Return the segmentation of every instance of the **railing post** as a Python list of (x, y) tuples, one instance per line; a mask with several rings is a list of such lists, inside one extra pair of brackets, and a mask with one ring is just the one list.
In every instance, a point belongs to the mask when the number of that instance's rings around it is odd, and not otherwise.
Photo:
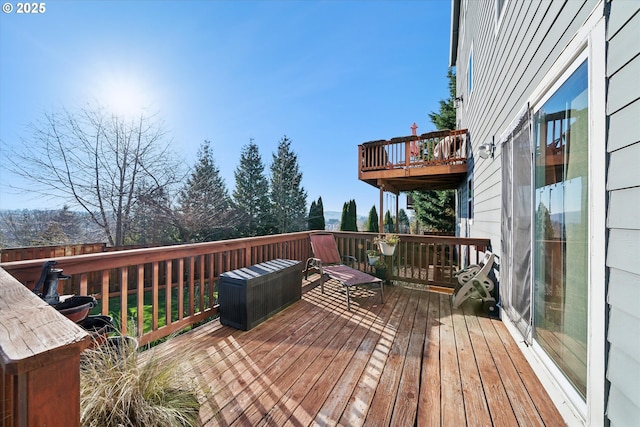
[(411, 159), (411, 143), (414, 141), (406, 141), (405, 144), (405, 167), (408, 168), (410, 167)]
[(244, 247), (244, 260), (245, 266), (249, 266), (253, 264), (254, 264), (252, 257), (252, 248), (251, 241), (247, 240), (247, 242)]
[(4, 270), (0, 268), (0, 325), (0, 356), (3, 370), (0, 406), (2, 410), (0, 414), (4, 426), (80, 426), (80, 353), (88, 344), (89, 334), (76, 325), (39, 298)]

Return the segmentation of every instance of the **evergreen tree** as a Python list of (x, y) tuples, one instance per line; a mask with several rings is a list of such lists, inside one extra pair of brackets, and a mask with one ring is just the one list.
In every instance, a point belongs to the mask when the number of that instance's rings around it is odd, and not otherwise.
[(317, 229), (323, 230), (326, 228), (326, 224), (324, 214), (323, 202), (321, 197), (318, 198), (317, 207), (318, 226), (319, 228)]
[(64, 233), (59, 223), (52, 221), (47, 224), (47, 226), (40, 235), (34, 238), (33, 242), (35, 246), (56, 245), (64, 245), (69, 244), (69, 240), (68, 236)]
[(313, 230), (317, 229), (314, 222), (316, 217), (317, 207), (316, 201), (314, 199), (311, 204), (310, 206), (308, 218), (308, 228), (309, 230)]
[(313, 201), (312, 202), (309, 212), (308, 226), (309, 230), (325, 230), (325, 223), (323, 207), (322, 199), (320, 196), (317, 202)]
[(307, 227), (306, 210), (307, 193), (301, 185), (302, 177), (297, 160), (297, 156), (291, 149), (291, 140), (284, 136), (279, 143), (277, 154), (273, 154), (273, 160), (271, 166), (271, 201), (276, 233), (284, 233), (301, 231)]
[[(456, 220), (455, 209), (455, 190), (430, 190), (428, 191), (417, 191), (413, 192), (413, 196), (416, 201), (414, 207), (418, 220), (426, 226), (428, 231), (432, 231), (448, 233), (455, 232), (455, 224)], [(433, 112), (429, 113), (429, 117), (432, 122), (439, 130), (456, 128), (456, 111), (454, 105), (454, 100), (456, 92), (456, 75), (450, 68), (447, 73), (449, 92), (449, 97), (444, 100), (440, 100), (440, 108), (439, 112)]]
[(357, 227), (356, 208), (356, 204), (354, 199), (344, 203), (340, 226), (340, 231), (358, 231)]
[(125, 244), (140, 244), (144, 245), (176, 243), (180, 241), (179, 231), (176, 225), (176, 213), (171, 204), (171, 200), (163, 187), (159, 187), (151, 189), (147, 188), (146, 181), (141, 184), (141, 190), (137, 197), (137, 201), (133, 211), (132, 220), (125, 236)]
[(341, 231), (345, 231), (345, 227), (347, 227), (348, 219), (347, 221), (348, 215), (348, 202), (345, 202), (343, 205), (340, 223), (340, 227), (339, 230)]
[(540, 203), (537, 210), (536, 215), (535, 233), (537, 241), (546, 240), (550, 240), (555, 238), (555, 232), (553, 227), (553, 223), (551, 220), (550, 213), (546, 206), (542, 203)]
[(349, 223), (351, 230), (349, 231), (358, 231), (357, 220), (357, 212), (356, 203), (354, 199), (352, 199), (349, 203)]
[(388, 209), (385, 214), (384, 219), (385, 232), (390, 233), (396, 233), (395, 226), (394, 218), (391, 215), (391, 213)]
[(377, 211), (375, 205), (373, 205), (369, 213), (367, 224), (366, 231), (370, 232), (374, 232), (378, 233), (379, 231), (379, 223)]
[(431, 191), (426, 191), (414, 192), (414, 204), (416, 215), (420, 222), (425, 225), (427, 232), (434, 232), (450, 234), (455, 233), (455, 222), (456, 218), (455, 211), (455, 193), (452, 191)]
[(82, 234), (82, 225), (78, 218), (79, 216), (77, 212), (71, 211), (69, 206), (65, 205), (62, 210), (58, 211), (55, 217), (55, 221), (59, 224), (61, 229), (64, 234), (68, 239), (72, 236), (78, 236)]
[(201, 146), (198, 152), (198, 160), (194, 170), (188, 178), (179, 195), (179, 202), (181, 214), (181, 229), (183, 240), (191, 242), (200, 242), (216, 240), (231, 237), (233, 233), (232, 215), (231, 210), (232, 205), (225, 184), (215, 163), (211, 150), (210, 141), (205, 141)]
[(252, 138), (247, 145), (243, 147), (239, 164), (234, 173), (236, 186), (232, 196), (240, 219), (239, 232), (240, 236), (252, 236), (269, 234), (272, 230), (271, 209), (269, 197), (269, 183), (265, 173), (265, 168), (257, 145)]
[(456, 129), (456, 110), (454, 104), (454, 100), (456, 96), (456, 75), (450, 67), (447, 73), (449, 92), (449, 98), (439, 100), (440, 108), (439, 112), (432, 112), (428, 114), (430, 119), (435, 126), (439, 130), (449, 129), (452, 130)]
[(398, 224), (399, 228), (398, 232), (404, 233), (408, 233), (409, 231), (409, 219), (404, 209), (400, 209), (398, 215)]

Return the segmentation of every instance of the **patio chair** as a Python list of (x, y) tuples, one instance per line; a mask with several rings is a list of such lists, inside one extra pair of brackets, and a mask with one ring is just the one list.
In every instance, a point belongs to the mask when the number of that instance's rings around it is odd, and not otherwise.
[(318, 270), (321, 277), (321, 290), (324, 295), (324, 287), (325, 275), (330, 278), (339, 281), (345, 287), (347, 300), (347, 307), (350, 311), (350, 288), (364, 286), (375, 287), (379, 288), (381, 296), (381, 302), (384, 303), (383, 284), (383, 280), (348, 266), (343, 263), (343, 259), (349, 259), (356, 263), (355, 257), (346, 257), (342, 258), (339, 253), (336, 242), (332, 233), (326, 233), (320, 232), (310, 234), (311, 245), (314, 257), (308, 259), (305, 268), (305, 280), (310, 269), (314, 269)]
[(494, 288), (494, 282), (489, 278), (489, 274), (494, 265), (495, 256), (492, 252), (487, 251), (482, 262), (476, 265), (471, 265), (462, 270), (455, 272), (453, 277), (457, 277), (458, 283), (452, 297), (452, 306), (455, 309), (468, 299), (481, 299), (483, 303), (483, 309), (490, 314), (496, 310), (496, 301), (491, 292)]

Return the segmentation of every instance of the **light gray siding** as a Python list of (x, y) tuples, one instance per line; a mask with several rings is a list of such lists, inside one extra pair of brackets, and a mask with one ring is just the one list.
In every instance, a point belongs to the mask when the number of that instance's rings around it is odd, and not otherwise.
[[(469, 228), (470, 237), (490, 237), (494, 251), (501, 255), (501, 150), (499, 138), (542, 82), (567, 46), (576, 35), (592, 13), (602, 14), (602, 3), (596, 0), (554, 1), (507, 1), (498, 29), (495, 17), (495, 1), (461, 0), (456, 58), (457, 93), (465, 98), (457, 111), (458, 126), (470, 130), (474, 200), (473, 224)], [(637, 425), (640, 418), (640, 283), (640, 120), (640, 0), (606, 0), (604, 6), (606, 25), (606, 153), (590, 153), (607, 157), (606, 187), (607, 195), (606, 282), (601, 284), (607, 292), (607, 377), (606, 416), (613, 426)], [(477, 156), (479, 144), (495, 141), (497, 145), (494, 159), (481, 159)], [(468, 60), (473, 49), (473, 92), (467, 93)], [(462, 185), (459, 191), (467, 191)]]
[(640, 415), (640, 308), (640, 264), (637, 257), (640, 252), (640, 140), (640, 17), (640, 1), (618, 1), (611, 2), (607, 34), (608, 45), (607, 60), (607, 75), (609, 86), (607, 97), (607, 113), (609, 120), (607, 147), (609, 155), (609, 165), (607, 173), (607, 187), (609, 198), (607, 225), (609, 232), (606, 261), (609, 272), (607, 301), (609, 305), (609, 324), (608, 333), (609, 349), (607, 369), (607, 378), (610, 384), (607, 408), (607, 416), (613, 426), (637, 425)]
[[(501, 151), (498, 144), (494, 159), (480, 159), (477, 155), (478, 145), (498, 140), (551, 67), (568, 43), (598, 4), (597, 0), (540, 2), (509, 1), (506, 5), (500, 27), (496, 30), (495, 11), (495, 1), (485, 2), (466, 0), (461, 4), (460, 19), (460, 36), (456, 67), (458, 92), (464, 99), (457, 113), (459, 127), (470, 129), (470, 140), (472, 145), (474, 192), (475, 203), (473, 223), (470, 227), (471, 237), (491, 237), (493, 250), (500, 255), (501, 209)], [(467, 93), (467, 78), (469, 54), (473, 48), (473, 90), (471, 94)]]

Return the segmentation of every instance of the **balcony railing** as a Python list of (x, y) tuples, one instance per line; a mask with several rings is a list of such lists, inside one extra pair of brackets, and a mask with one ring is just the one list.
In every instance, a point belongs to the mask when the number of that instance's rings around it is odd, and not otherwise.
[(363, 143), (358, 146), (358, 179), (382, 190), (396, 193), (404, 191), (423, 190), (435, 190), (456, 189), (464, 180), (467, 173), (467, 160), (469, 152), (468, 136), (467, 129), (451, 131), (442, 131)]
[(412, 167), (457, 164), (466, 162), (467, 156), (467, 129), (451, 131), (440, 131), (417, 135), (395, 138), (364, 143), (359, 146), (362, 172), (380, 170), (402, 169)]

